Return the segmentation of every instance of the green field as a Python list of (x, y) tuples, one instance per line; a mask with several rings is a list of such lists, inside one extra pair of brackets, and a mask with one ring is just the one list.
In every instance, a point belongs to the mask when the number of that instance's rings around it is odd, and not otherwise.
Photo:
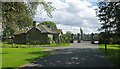
[(113, 44), (109, 45), (111, 44), (107, 45), (107, 51), (105, 53), (104, 45), (102, 45), (99, 47), (102, 52), (106, 55), (107, 55), (108, 58), (111, 62), (112, 63), (117, 67), (118, 66), (120, 66), (120, 45), (114, 45), (116, 44), (112, 45)]
[(42, 58), (43, 57), (51, 54), (51, 52), (43, 52), (44, 49), (42, 48), (2, 48), (2, 67), (18, 67), (25, 64), (35, 60), (38, 58)]
[(42, 46), (54, 47), (59, 46), (57, 47), (61, 46), (65, 47), (63, 46), (67, 47), (65, 46), (70, 46), (70, 43), (65, 43), (57, 44), (53, 43), (49, 45), (45, 44), (47, 45), (34, 45), (20, 44), (12, 44), (4, 43), (0, 43), (0, 46), (4, 47), (2, 49), (2, 53), (0, 53), (2, 56), (2, 67), (18, 67), (24, 64), (28, 63), (37, 59), (38, 58), (42, 58), (43, 57), (51, 54), (51, 52), (44, 52), (42, 51), (46, 49), (40, 48)]

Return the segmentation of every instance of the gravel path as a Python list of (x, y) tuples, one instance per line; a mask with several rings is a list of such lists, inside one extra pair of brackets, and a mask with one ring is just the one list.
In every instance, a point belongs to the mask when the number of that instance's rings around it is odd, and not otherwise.
[[(99, 50), (98, 47), (100, 46), (96, 44), (89, 44), (91, 43), (87, 41), (83, 41), (80, 43), (74, 43), (70, 45), (72, 46), (68, 47), (58, 47), (50, 48), (55, 50), (53, 50), (54, 54), (37, 60), (36, 61), (29, 64), (27, 64), (22, 68), (25, 69), (23, 68), (38, 67), (112, 67), (112, 65), (106, 58)], [(49, 47), (48, 48), (50, 49)]]

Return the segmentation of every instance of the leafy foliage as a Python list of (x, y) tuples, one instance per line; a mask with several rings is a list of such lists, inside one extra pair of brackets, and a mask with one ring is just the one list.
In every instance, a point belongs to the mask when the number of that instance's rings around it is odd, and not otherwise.
[(111, 34), (114, 34), (116, 38), (116, 39), (120, 39), (119, 37), (120, 33), (120, 1), (118, 2), (100, 2), (99, 5), (99, 11), (98, 15), (100, 22), (102, 22), (101, 26), (102, 24), (102, 26), (100, 30), (105, 30), (105, 35), (103, 36), (110, 36), (107, 38), (110, 38)]
[(3, 22), (2, 26), (3, 24), (3, 30), (4, 28), (3, 34), (6, 36), (12, 36), (13, 32), (17, 30), (28, 29), (26, 28), (32, 26), (32, 20), (33, 22), (31, 15), (30, 17), (30, 13), (29, 10), (28, 10), (26, 5), (22, 2), (3, 2), (2, 5), (2, 19), (3, 17), (2, 24)]
[(62, 38), (63, 36), (63, 42), (66, 43), (70, 43), (71, 39), (71, 34), (73, 33), (69, 32), (66, 32), (66, 34), (63, 34)]
[(41, 2), (38, 1), (40, 0), (36, 0), (36, 2), (31, 2), (28, 0), (26, 4), (27, 5), (29, 10), (32, 15), (34, 15), (39, 4), (42, 8), (43, 7), (44, 10), (50, 18), (52, 18), (52, 14), (51, 13), (57, 9), (52, 6), (51, 5), (51, 4), (46, 3), (45, 0), (41, 0)]
[(2, 25), (3, 29), (3, 33), (4, 37), (8, 37), (12, 36), (15, 31), (18, 30), (26, 30), (32, 27), (33, 18), (35, 13), (38, 6), (39, 5), (43, 6), (49, 17), (52, 17), (51, 12), (55, 10), (55, 8), (50, 5), (48, 5), (44, 0), (40, 0), (43, 2), (29, 2), (31, 1), (23, 2), (25, 1), (21, 2), (2, 2), (2, 23), (3, 23)]

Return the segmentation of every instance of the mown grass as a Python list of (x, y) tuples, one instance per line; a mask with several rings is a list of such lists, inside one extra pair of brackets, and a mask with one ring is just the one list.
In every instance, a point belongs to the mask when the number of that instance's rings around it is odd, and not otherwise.
[[(28, 63), (37, 59), (38, 58), (42, 58), (43, 57), (51, 54), (51, 52), (44, 52), (41, 50), (45, 50), (42, 48), (39, 48), (39, 46), (42, 47), (41, 46), (56, 47), (62, 46), (63, 47), (70, 46), (70, 43), (63, 43), (57, 44), (55, 43), (42, 45), (34, 45), (20, 44), (9, 44), (5, 42), (3, 43), (4, 42), (0, 43), (0, 45), (2, 48), (1, 47), (2, 52), (0, 52), (0, 54), (2, 57), (2, 67), (11, 67), (15, 68), (24, 64)], [(37, 46), (37, 48), (35, 47)]]
[(39, 58), (41, 58), (51, 54), (51, 52), (43, 52), (44, 49), (42, 48), (2, 48), (2, 53), (1, 52), (0, 54), (2, 54), (2, 63), (2, 67), (11, 67), (15, 68), (25, 64), (33, 61)]
[(101, 47), (99, 47), (102, 52), (106, 55), (111, 62), (112, 63), (116, 66), (114, 67), (120, 67), (120, 45), (115, 44), (113, 45), (111, 44), (107, 45), (107, 50), (105, 51), (103, 43), (102, 45), (99, 46)]

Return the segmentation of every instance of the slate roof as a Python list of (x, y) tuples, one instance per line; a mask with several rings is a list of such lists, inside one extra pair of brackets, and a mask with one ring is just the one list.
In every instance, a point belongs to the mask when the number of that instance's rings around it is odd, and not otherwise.
[(62, 30), (61, 29), (52, 30), (58, 34), (62, 33)]
[[(53, 30), (45, 25), (38, 25), (37, 27), (33, 27), (41, 31), (41, 33), (54, 34), (59, 34), (61, 30), (59, 29)], [(26, 33), (30, 30), (18, 30), (20, 31), (16, 31), (14, 34), (14, 35), (18, 35), (24, 33)]]
[(45, 25), (38, 25), (36, 28), (40, 30), (42, 34), (43, 33), (47, 33), (51, 34), (55, 34), (58, 33), (54, 31), (50, 28)]
[(23, 33), (27, 33), (27, 30), (18, 30), (14, 32), (14, 35), (19, 35)]

